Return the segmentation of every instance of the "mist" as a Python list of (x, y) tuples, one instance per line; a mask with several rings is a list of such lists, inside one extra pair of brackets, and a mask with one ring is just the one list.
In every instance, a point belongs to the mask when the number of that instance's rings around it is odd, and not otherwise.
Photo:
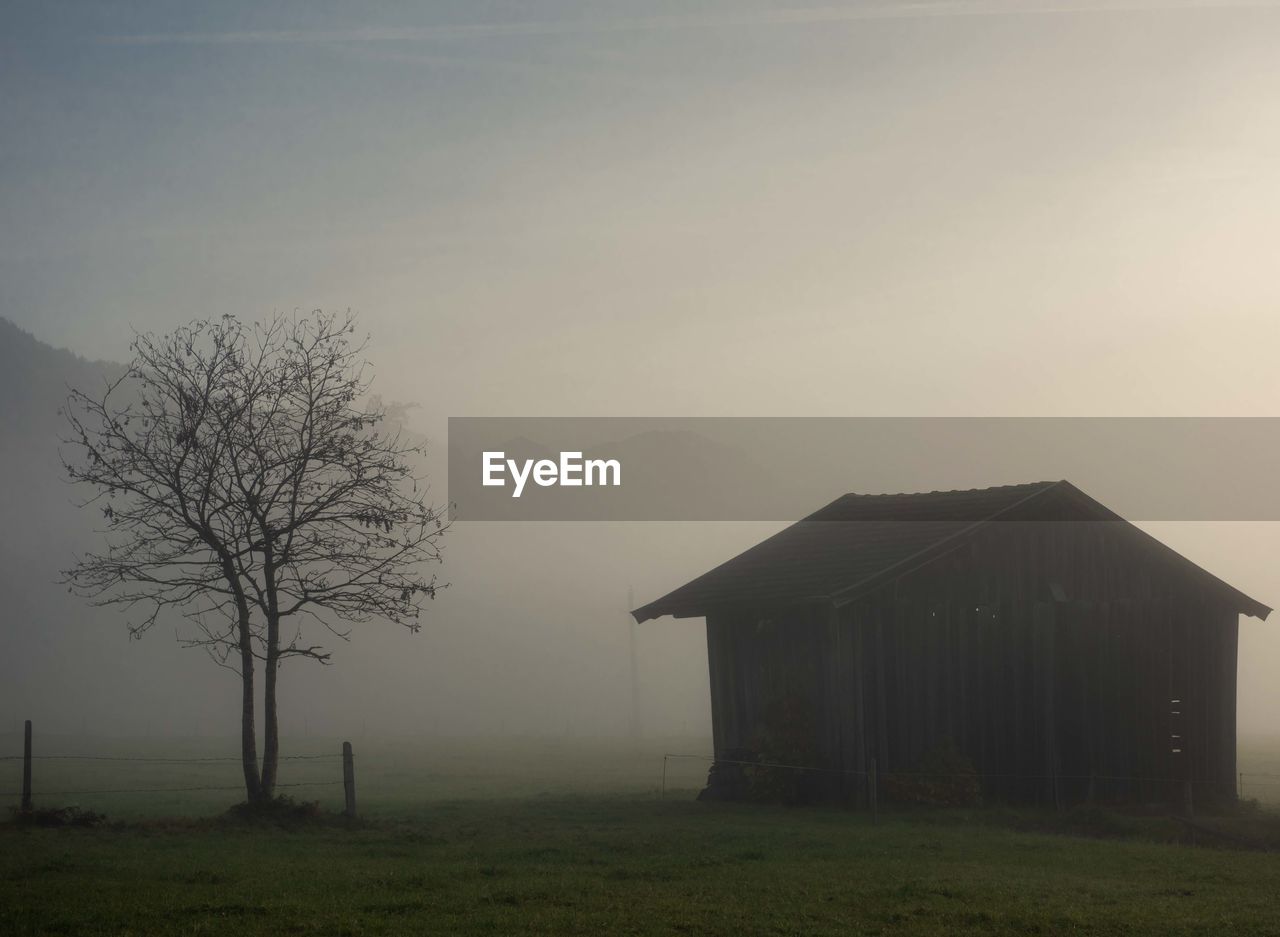
[[(75, 509), (57, 466), (58, 407), (68, 384), (83, 386), (127, 361), (130, 330), (167, 331), (198, 316), (352, 307), (368, 332), (377, 394), (415, 405), (407, 424), (434, 448), (433, 494), (446, 503), (443, 454), (448, 416), (1173, 416), (1272, 416), (1279, 389), (1280, 284), (1269, 270), (1280, 209), (1280, 67), (1274, 54), (1280, 18), (1269, 4), (934, 5), (908, 16), (868, 3), (817, 11), (768, 6), (745, 15), (733, 4), (669, 5), (638, 18), (613, 5), (373, 6), (355, 30), (337, 5), (227, 6), (199, 15), (165, 7), (22, 6), (1, 41), (0, 307), (5, 399), (0, 547), (4, 591), (0, 707), (51, 732), (130, 736), (232, 735), (238, 714), (235, 678), (176, 641), (176, 621), (130, 643), (119, 612), (88, 607), (55, 583), (76, 552), (93, 544), (93, 514)], [(334, 664), (289, 663), (282, 677), (282, 728), (287, 736), (628, 736), (632, 723), (628, 610), (685, 582), (781, 528), (781, 522), (460, 522), (444, 538), (443, 589), (416, 635), (375, 622), (327, 642)], [(641, 734), (704, 739), (711, 731), (703, 622), (666, 619), (635, 626)], [(1280, 524), (1164, 521), (1143, 526), (1218, 576), (1270, 605), (1280, 596)], [(1241, 734), (1274, 734), (1280, 641), (1270, 623), (1241, 620), (1238, 720)], [(858, 486), (813, 491), (813, 509)], [(935, 487), (969, 485), (938, 468)]]

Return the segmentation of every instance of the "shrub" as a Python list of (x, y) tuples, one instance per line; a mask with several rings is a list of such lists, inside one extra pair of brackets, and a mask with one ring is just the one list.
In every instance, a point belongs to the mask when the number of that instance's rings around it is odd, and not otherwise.
[(65, 807), (52, 807), (36, 808), (26, 811), (11, 807), (11, 813), (14, 823), (20, 826), (32, 826), (49, 828), (62, 827), (91, 827), (100, 825), (106, 821), (106, 815), (74, 805)]
[(288, 824), (313, 821), (322, 817), (318, 802), (312, 801), (296, 801), (287, 795), (283, 795), (258, 803), (242, 802), (231, 807), (227, 812), (227, 817), (232, 820), (261, 823)]

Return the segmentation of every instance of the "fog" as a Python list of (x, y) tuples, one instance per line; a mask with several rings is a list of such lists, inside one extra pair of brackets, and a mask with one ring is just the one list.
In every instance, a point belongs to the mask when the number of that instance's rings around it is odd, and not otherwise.
[[(1280, 209), (1280, 10), (1266, 3), (955, 3), (823, 7), (649, 6), (643, 17), (619, 4), (367, 5), (359, 14), (339, 4), (227, 5), (197, 14), (166, 5), (27, 4), (12, 12), (0, 46), (0, 318), (5, 399), (0, 485), (0, 710), (53, 732), (128, 735), (235, 735), (237, 678), (175, 641), (176, 622), (129, 643), (121, 613), (88, 607), (55, 583), (74, 552), (92, 545), (93, 517), (76, 510), (57, 470), (57, 410), (64, 392), (127, 360), (131, 329), (165, 331), (198, 316), (320, 308), (357, 310), (383, 399), (418, 403), (408, 425), (433, 447), (433, 492), (446, 502), (443, 453), (449, 416), (1276, 416), (1280, 283), (1271, 271)], [(650, 601), (777, 530), (781, 522), (461, 522), (444, 537), (443, 590), (417, 635), (374, 621), (338, 642), (331, 667), (291, 661), (281, 678), (282, 729), (287, 736), (436, 735), (626, 736), (632, 726), (628, 605)], [(702, 621), (661, 619), (635, 628), (642, 733), (706, 737), (710, 720)], [(1280, 523), (1159, 521), (1143, 526), (1212, 572), (1268, 605), (1280, 600)], [(1241, 734), (1274, 733), (1280, 644), (1273, 623), (1241, 619), (1239, 713)], [(857, 478), (813, 493), (813, 509), (860, 484)], [(972, 484), (938, 465), (934, 487)]]

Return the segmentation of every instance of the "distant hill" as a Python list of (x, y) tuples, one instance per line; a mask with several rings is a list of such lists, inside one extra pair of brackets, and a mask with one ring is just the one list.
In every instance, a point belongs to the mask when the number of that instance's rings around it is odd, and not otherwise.
[(0, 478), (4, 483), (0, 490), (0, 518), (9, 524), (9, 529), (26, 529), (31, 536), (39, 536), (51, 527), (83, 527), (64, 512), (72, 493), (64, 483), (57, 447), (65, 425), (59, 412), (72, 387), (93, 391), (121, 375), (126, 368), (121, 364), (83, 359), (72, 352), (47, 345), (6, 319), (0, 318)]
[[(0, 659), (0, 707), (17, 719), (19, 714), (48, 724), (76, 725), (85, 713), (66, 686), (106, 694), (119, 669), (104, 662), (121, 660), (127, 641), (120, 616), (106, 613), (68, 594), (59, 582), (60, 570), (70, 565), (76, 552), (94, 544), (95, 510), (79, 510), (74, 501), (83, 494), (68, 484), (57, 453), (64, 424), (59, 412), (72, 386), (92, 391), (124, 372), (122, 364), (89, 360), (49, 345), (0, 317)], [(49, 693), (49, 687), (61, 684), (65, 688), (61, 694)]]
[(64, 401), (70, 387), (92, 388), (121, 375), (125, 368), (119, 363), (87, 360), (69, 351), (47, 345), (5, 318), (0, 317), (0, 393), (3, 405), (0, 409), (0, 433), (42, 434), (46, 431), (56, 436), (62, 425), (57, 411)]
[[(0, 555), (14, 554), (23, 566), (46, 559), (53, 570), (68, 562), (70, 543), (79, 543), (90, 521), (71, 506), (74, 493), (66, 481), (57, 450), (65, 425), (59, 412), (72, 387), (93, 391), (121, 375), (125, 369), (121, 364), (87, 360), (68, 351), (45, 344), (7, 320), (0, 318), (0, 451), (0, 519), (9, 535), (0, 539)], [(0, 571), (0, 577), (13, 574), (13, 562)], [(57, 551), (45, 554), (35, 546), (42, 543)]]

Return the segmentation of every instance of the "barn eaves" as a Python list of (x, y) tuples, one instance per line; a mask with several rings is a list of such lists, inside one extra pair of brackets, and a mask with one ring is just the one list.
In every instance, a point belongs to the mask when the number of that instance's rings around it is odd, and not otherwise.
[(664, 596), (631, 612), (639, 623), (660, 616), (700, 617), (717, 610), (783, 608), (813, 603), (840, 607), (961, 547), (990, 524), (1004, 522), (1113, 522), (1138, 546), (1178, 566), (1181, 573), (1228, 597), (1241, 613), (1264, 620), (1272, 610), (1207, 571), (1127, 521), (1065, 480), (950, 491), (877, 495), (846, 494), (798, 522)]

